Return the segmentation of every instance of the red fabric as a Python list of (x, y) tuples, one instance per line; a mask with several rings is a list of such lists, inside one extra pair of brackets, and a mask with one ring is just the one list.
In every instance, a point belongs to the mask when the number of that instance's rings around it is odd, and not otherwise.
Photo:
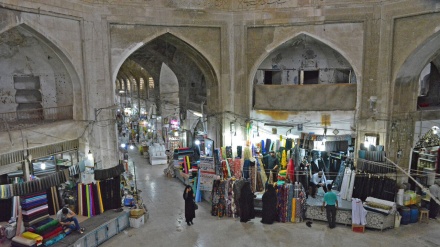
[(42, 236), (44, 240), (49, 239), (55, 236), (59, 235), (59, 233), (63, 231), (63, 229), (61, 225), (59, 226), (52, 231)]
[(288, 164), (287, 167), (287, 176), (291, 182), (292, 183), (296, 182), (295, 181), (294, 170), (294, 164), (293, 159), (290, 159)]

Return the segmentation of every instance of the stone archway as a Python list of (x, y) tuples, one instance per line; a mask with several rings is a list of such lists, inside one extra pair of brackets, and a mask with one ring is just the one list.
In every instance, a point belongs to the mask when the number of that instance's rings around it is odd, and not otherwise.
[(263, 55), (265, 56), (255, 70), (253, 78), (253, 86), (254, 92), (252, 117), (267, 122), (286, 123), (285, 129), (292, 132), (291, 127), (302, 123), (304, 132), (313, 132), (322, 133), (321, 115), (330, 111), (333, 119), (344, 119), (344, 123), (333, 121), (331, 131), (338, 128), (338, 133), (350, 135), (353, 131), (351, 127), (355, 125), (354, 118), (357, 102), (358, 88), (357, 83), (359, 75), (354, 67), (344, 55), (327, 42), (302, 32)]
[[(133, 52), (127, 57), (126, 61), (130, 61), (140, 68), (141, 68), (154, 80), (154, 88), (150, 88), (149, 101), (155, 104), (157, 114), (162, 115), (164, 107), (173, 108), (176, 116), (165, 116), (171, 118), (176, 117), (185, 120), (187, 110), (208, 114), (217, 106), (214, 102), (218, 101), (217, 95), (218, 89), (218, 84), (216, 74), (212, 66), (204, 56), (192, 46), (178, 37), (170, 33), (166, 33), (154, 38), (143, 45)], [(172, 85), (176, 80), (178, 84), (176, 90), (168, 90), (169, 87), (176, 88)], [(130, 74), (137, 74), (131, 69), (124, 69), (125, 71), (130, 70)], [(125, 61), (121, 67), (120, 71), (125, 67), (126, 63)], [(179, 97), (178, 101), (168, 97)], [(171, 115), (173, 111), (167, 111)]]

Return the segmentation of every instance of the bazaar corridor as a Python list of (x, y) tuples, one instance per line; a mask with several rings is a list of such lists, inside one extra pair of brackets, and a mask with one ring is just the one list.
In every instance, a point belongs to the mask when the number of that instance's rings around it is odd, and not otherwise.
[(184, 186), (182, 182), (176, 178), (167, 178), (162, 171), (167, 167), (163, 165), (153, 166), (149, 165), (145, 159), (135, 151), (130, 151), (130, 158), (136, 166), (137, 186), (142, 191), (141, 195), (149, 212), (149, 216), (144, 225), (137, 229), (131, 228), (103, 243), (102, 246), (110, 247), (115, 246), (191, 246), (203, 247), (230, 246), (322, 246), (398, 246), (402, 247), (417, 246), (421, 247), (434, 246), (440, 246), (440, 221), (431, 220), (428, 224), (416, 223), (382, 231), (366, 229), (365, 233), (356, 233), (351, 231), (351, 226), (338, 225), (333, 229), (328, 228), (326, 222), (314, 221), (310, 228), (304, 223), (275, 223), (271, 226), (260, 223), (261, 218), (256, 218), (247, 223), (242, 223), (237, 219), (227, 217), (219, 218), (211, 216), (209, 203), (205, 201), (200, 203), (192, 226), (187, 226), (184, 217), (184, 201), (182, 197)]

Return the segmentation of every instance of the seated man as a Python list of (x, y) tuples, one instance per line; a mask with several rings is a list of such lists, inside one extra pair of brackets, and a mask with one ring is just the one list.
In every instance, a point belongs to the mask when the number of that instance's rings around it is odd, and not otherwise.
[(57, 212), (57, 219), (63, 227), (65, 226), (77, 231), (81, 234), (84, 232), (84, 228), (81, 228), (78, 221), (75, 216), (77, 215), (72, 211), (69, 209), (65, 207), (66, 208), (63, 208)]
[(320, 172), (313, 174), (310, 181), (311, 195), (314, 199), (316, 196), (317, 188), (322, 187), (325, 193), (326, 191), (327, 193), (326, 180), (325, 176), (322, 171), (318, 171)]

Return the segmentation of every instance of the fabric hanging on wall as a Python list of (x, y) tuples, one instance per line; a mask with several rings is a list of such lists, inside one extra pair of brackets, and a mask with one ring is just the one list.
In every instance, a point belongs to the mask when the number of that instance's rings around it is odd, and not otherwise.
[(226, 161), (227, 175), (229, 175), (225, 178), (227, 178), (231, 177), (231, 173), (230, 164), (232, 163), (230, 163), (232, 160), (232, 158), (228, 158), (224, 161)]
[(353, 170), (351, 175), (350, 182), (347, 193), (347, 200), (350, 201), (352, 200), (352, 195), (354, 187), (356, 172), (357, 171)]
[(345, 162), (342, 162), (341, 164), (337, 175), (333, 182), (333, 188), (338, 191), (340, 191), (342, 186), (343, 180), (345, 173), (346, 165), (345, 167)]
[(260, 174), (262, 181), (263, 187), (264, 187), (263, 191), (264, 190), (267, 182), (267, 176), (265, 172), (265, 167), (263, 163), (262, 162), (262, 158), (260, 157), (258, 157), (257, 160), (259, 168)]
[(261, 142), (261, 153), (264, 155), (267, 153), (265, 145), (265, 141), (263, 139)]
[(281, 146), (281, 143), (279, 139), (277, 139), (274, 144), (273, 148), (275, 149), (272, 149), (276, 152), (278, 152)]
[(266, 153), (269, 153), (271, 145), (271, 140), (270, 139), (266, 139), (265, 148)]
[(292, 200), (294, 197), (294, 189), (293, 184), (289, 184), (291, 183), (284, 185), (287, 186), (289, 188), (288, 191), (288, 199), (287, 199), (289, 203), (288, 202), (287, 209), (287, 218), (289, 222), (293, 222), (291, 221), (292, 217), (292, 211), (294, 216), (294, 214), (295, 210), (291, 208), (295, 205), (292, 204)]
[(293, 145), (292, 147), (293, 143), (293, 140), (291, 138), (287, 138), (286, 141), (286, 145), (285, 146), (286, 150), (288, 150), (292, 149)]
[(221, 155), (222, 159), (226, 159), (226, 147), (221, 147), (220, 151), (221, 149)]
[(246, 180), (247, 179), (249, 178), (250, 166), (250, 162), (251, 164), (250, 160), (244, 160), (243, 171), (243, 176)]
[(345, 170), (343, 179), (339, 195), (341, 196), (341, 199), (346, 200), (347, 198), (347, 193), (349, 188), (351, 176), (351, 172), (353, 172), (348, 168), (345, 169)]
[(242, 175), (241, 159), (237, 158), (234, 161), (234, 177), (238, 179), (240, 179)]
[(226, 154), (226, 158), (233, 158), (232, 147), (230, 146), (226, 146), (226, 150), (225, 148)]
[(125, 170), (123, 164), (119, 164), (111, 168), (106, 169), (96, 170), (94, 172), (94, 176), (95, 180), (100, 180), (109, 179), (120, 175), (125, 172)]
[(102, 195), (103, 206), (106, 210), (117, 209), (121, 207), (121, 203), (120, 184), (120, 177), (118, 176), (111, 179), (109, 179), (101, 181), (100, 186), (101, 191)]
[(244, 185), (245, 181), (244, 179), (238, 179), (240, 180), (236, 180), (233, 184), (233, 198), (235, 205), (234, 218), (239, 218), (240, 216), (240, 208), (239, 201), (241, 193), (241, 190)]
[(12, 216), (13, 206), (13, 198), (9, 198), (7, 199), (1, 199), (0, 202), (0, 222), (6, 222), (10, 220)]
[(227, 188), (226, 193), (227, 191), (227, 198), (226, 202), (227, 208), (227, 216), (229, 217), (233, 217), (233, 214), (234, 212), (232, 208), (233, 202), (233, 187), (234, 181), (233, 179), (229, 179), (227, 184)]
[(237, 146), (237, 157), (240, 158), (242, 157), (242, 146)]

